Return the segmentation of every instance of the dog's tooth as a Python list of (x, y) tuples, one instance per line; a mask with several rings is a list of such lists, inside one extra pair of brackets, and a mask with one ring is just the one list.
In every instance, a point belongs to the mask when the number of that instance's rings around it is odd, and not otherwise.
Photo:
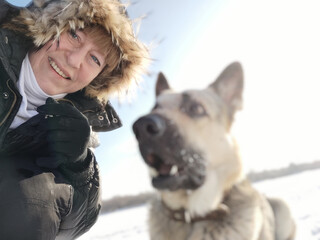
[(152, 177), (158, 177), (159, 176), (159, 172), (155, 169), (150, 167), (149, 170), (151, 178)]
[(173, 165), (171, 168), (170, 173), (170, 175), (174, 175), (178, 172), (178, 168), (177, 165)]

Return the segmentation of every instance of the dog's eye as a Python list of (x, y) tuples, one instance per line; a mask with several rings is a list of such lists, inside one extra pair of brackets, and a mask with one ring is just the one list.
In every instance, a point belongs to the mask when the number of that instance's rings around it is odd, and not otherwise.
[(204, 110), (203, 106), (197, 103), (195, 103), (191, 105), (189, 109), (189, 110), (192, 115), (201, 116), (205, 114), (205, 110)]
[(200, 104), (196, 102), (193, 102), (187, 105), (182, 107), (182, 111), (189, 115), (191, 117), (198, 117), (205, 116), (206, 114), (206, 112), (203, 106)]

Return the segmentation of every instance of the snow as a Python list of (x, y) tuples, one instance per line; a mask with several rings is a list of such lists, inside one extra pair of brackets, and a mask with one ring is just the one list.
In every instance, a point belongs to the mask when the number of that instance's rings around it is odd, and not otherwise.
[[(320, 170), (314, 170), (275, 179), (262, 181), (254, 184), (255, 187), (262, 193), (272, 197), (279, 197), (285, 200), (289, 205), (297, 225), (296, 240), (320, 240), (320, 210), (319, 206), (320, 200)], [(89, 232), (82, 236), (79, 240), (106, 240), (110, 239), (115, 240), (131, 239), (136, 240), (148, 240), (147, 215), (148, 209), (146, 205), (139, 207), (121, 210), (111, 213), (101, 215), (96, 223)]]
[(148, 240), (147, 227), (146, 221), (147, 217), (147, 208), (144, 204), (144, 206), (127, 209), (121, 210), (111, 213), (101, 215), (96, 223), (89, 232), (77, 239), (82, 240), (109, 240), (107, 239), (118, 240), (127, 239)]
[(280, 197), (286, 200), (290, 207), (297, 224), (297, 231), (296, 240), (320, 240), (320, 210), (319, 206), (320, 200), (320, 170), (313, 170), (290, 176), (272, 180), (265, 181), (255, 184), (255, 185), (259, 191), (269, 196)]

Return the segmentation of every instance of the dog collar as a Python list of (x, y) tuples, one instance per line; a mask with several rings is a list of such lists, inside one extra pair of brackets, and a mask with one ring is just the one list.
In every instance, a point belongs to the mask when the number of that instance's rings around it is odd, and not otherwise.
[(222, 203), (218, 206), (218, 208), (210, 212), (203, 216), (199, 216), (191, 217), (191, 216), (188, 210), (184, 208), (179, 208), (181, 209), (174, 210), (170, 208), (162, 201), (162, 205), (163, 205), (167, 216), (171, 219), (175, 221), (183, 222), (188, 223), (192, 223), (201, 221), (214, 220), (220, 220), (220, 219), (225, 217), (229, 214), (229, 210), (228, 206)]

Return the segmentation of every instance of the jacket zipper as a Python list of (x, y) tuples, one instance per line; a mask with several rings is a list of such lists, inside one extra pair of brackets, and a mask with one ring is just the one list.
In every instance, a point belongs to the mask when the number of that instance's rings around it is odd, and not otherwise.
[(15, 93), (11, 87), (9, 85), (10, 78), (9, 81), (8, 79), (6, 83), (7, 85), (7, 86), (9, 89), (13, 94), (14, 95), (14, 99), (12, 104), (9, 110), (4, 119), (0, 122), (0, 126), (4, 125), (3, 124), (9, 116), (10, 115), (15, 104), (17, 99), (17, 97)]

